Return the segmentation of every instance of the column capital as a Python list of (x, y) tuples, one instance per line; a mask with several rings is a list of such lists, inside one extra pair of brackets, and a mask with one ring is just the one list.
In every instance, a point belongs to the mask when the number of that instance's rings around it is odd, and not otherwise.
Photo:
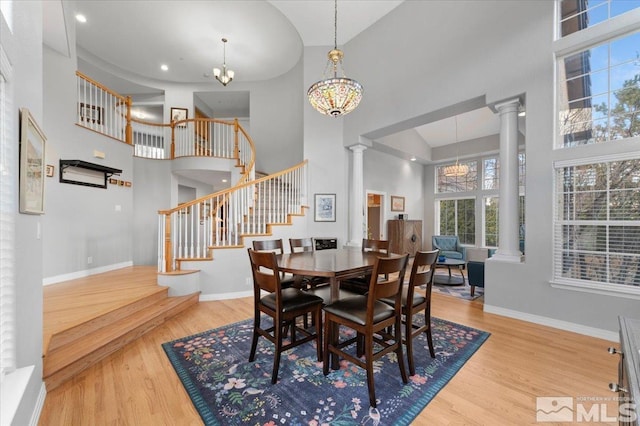
[(368, 148), (366, 145), (361, 144), (357, 144), (348, 147), (351, 151), (356, 152), (362, 152)]
[(494, 109), (501, 114), (511, 112), (517, 112), (521, 104), (519, 98), (514, 98), (508, 100), (497, 103), (493, 105)]

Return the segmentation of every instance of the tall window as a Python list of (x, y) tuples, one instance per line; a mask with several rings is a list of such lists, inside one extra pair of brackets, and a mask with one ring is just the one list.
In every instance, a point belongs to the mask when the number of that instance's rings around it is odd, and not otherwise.
[(587, 282), (609, 285), (640, 286), (640, 158), (621, 159), (617, 158), (576, 165), (558, 164), (556, 168), (556, 198), (555, 225), (554, 278), (560, 282), (564, 280)]
[(594, 1), (582, 0), (562, 0), (560, 4), (560, 35), (565, 36), (593, 26), (603, 22), (611, 18), (640, 7), (640, 1), (630, 0), (598, 0)]
[(468, 173), (462, 176), (448, 177), (444, 175), (444, 168), (452, 164), (448, 164), (436, 167), (436, 183), (438, 193), (465, 192), (475, 191), (478, 187), (477, 170), (477, 161), (462, 162), (461, 160), (460, 164), (466, 164), (468, 167)]
[[(559, 26), (561, 38), (555, 42), (557, 91), (556, 105), (558, 125), (555, 145), (572, 151), (564, 160), (555, 162), (555, 190), (553, 272), (554, 282), (574, 287), (595, 288), (599, 291), (640, 294), (640, 156), (632, 144), (616, 144), (615, 149), (572, 148), (581, 145), (588, 145), (623, 140), (640, 140), (640, 58), (638, 50), (640, 43), (640, 1), (598, 0), (563, 0), (560, 4)], [(616, 153), (609, 156), (602, 156), (602, 152)]]
[(640, 44), (640, 31), (603, 43), (558, 59), (558, 130), (559, 134), (558, 143), (565, 147), (617, 140), (640, 135), (640, 57), (638, 51)]
[(439, 231), (440, 235), (458, 235), (461, 244), (466, 244), (475, 245), (475, 198), (466, 198), (464, 199), (439, 200), (438, 206), (439, 208)]
[(14, 270), (15, 260), (15, 250), (14, 246), (15, 236), (16, 189), (15, 184), (17, 180), (15, 137), (15, 133), (13, 129), (12, 104), (11, 67), (3, 49), (0, 44), (0, 120), (2, 124), (0, 128), (0, 382), (4, 375), (13, 371), (16, 367), (15, 350), (15, 274)]
[[(499, 186), (499, 177), (500, 163), (498, 157), (490, 157), (483, 159), (483, 166), (482, 177), (484, 194), (483, 203), (483, 246), (490, 247), (498, 247), (499, 243), (499, 198), (498, 194)], [(519, 229), (520, 249), (524, 252), (524, 226), (525, 220), (524, 199), (525, 171), (526, 157), (524, 152), (518, 153), (519, 167), (519, 184), (520, 188), (519, 207)]]

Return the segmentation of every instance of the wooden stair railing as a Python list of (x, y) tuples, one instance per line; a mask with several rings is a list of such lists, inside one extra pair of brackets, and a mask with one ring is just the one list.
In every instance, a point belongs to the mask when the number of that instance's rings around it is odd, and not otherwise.
[(272, 225), (291, 224), (292, 216), (303, 215), (306, 204), (307, 183), (306, 174), (307, 160), (286, 170), (259, 179), (243, 181), (231, 188), (202, 197), (169, 210), (159, 211), (159, 234), (158, 271), (164, 273), (179, 269), (180, 262), (190, 260), (212, 260), (211, 250), (215, 248), (235, 248), (244, 247), (243, 237), (251, 236), (270, 235)]

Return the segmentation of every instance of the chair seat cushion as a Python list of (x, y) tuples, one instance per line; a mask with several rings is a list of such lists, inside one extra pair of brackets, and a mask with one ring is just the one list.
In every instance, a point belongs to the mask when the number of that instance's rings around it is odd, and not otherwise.
[(461, 252), (455, 251), (441, 250), (440, 253), (440, 255), (447, 257), (447, 258), (461, 260), (463, 259), (463, 256)]
[[(417, 306), (425, 302), (426, 298), (420, 294), (414, 293), (413, 298), (413, 302), (412, 306)], [(402, 296), (402, 300), (401, 302), (403, 307), (408, 306), (407, 300), (408, 298), (408, 287), (403, 285)], [(380, 300), (384, 301), (383, 302), (392, 306), (396, 303), (394, 298), (385, 298)]]
[[(325, 305), (330, 303), (331, 299), (331, 290), (330, 286), (323, 286), (319, 287), (303, 290), (308, 293), (319, 297), (323, 299), (323, 304)], [(339, 292), (339, 299), (343, 299), (348, 297), (357, 296), (360, 294), (348, 290), (340, 289)]]
[[(284, 313), (302, 309), (310, 307), (314, 305), (323, 303), (323, 299), (314, 295), (295, 288), (287, 288), (281, 290), (282, 304), (282, 309)], [(275, 293), (270, 293), (262, 298), (261, 302), (266, 306), (273, 310), (277, 310)]]
[[(326, 312), (339, 316), (360, 325), (366, 325), (367, 301), (368, 296), (362, 295), (358, 295), (350, 297), (344, 298), (323, 307)], [(394, 316), (395, 312), (392, 306), (382, 302), (376, 301), (373, 308), (373, 321), (376, 323)]]

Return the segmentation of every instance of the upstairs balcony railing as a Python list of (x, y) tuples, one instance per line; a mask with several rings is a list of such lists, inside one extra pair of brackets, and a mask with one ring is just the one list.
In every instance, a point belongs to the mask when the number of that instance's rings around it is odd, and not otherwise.
[(243, 238), (249, 236), (269, 235), (271, 225), (290, 224), (293, 216), (303, 215), (306, 202), (306, 161), (289, 169), (255, 180), (255, 148), (251, 138), (237, 120), (222, 120), (206, 118), (173, 120), (169, 124), (155, 123), (132, 117), (131, 112), (132, 98), (120, 95), (77, 71), (78, 89), (78, 115), (76, 124), (133, 146), (135, 156), (156, 159), (173, 159), (181, 157), (211, 157), (236, 160), (235, 166), (241, 168), (240, 179), (231, 188), (208, 195), (167, 210), (159, 210), (158, 233), (158, 271), (163, 273), (180, 269), (180, 262), (212, 259), (211, 250), (215, 248), (235, 248), (244, 247)]
[(237, 120), (223, 120), (207, 118), (188, 119), (173, 121), (167, 124), (151, 122), (131, 116), (132, 102), (130, 97), (121, 95), (77, 71), (77, 125), (134, 146), (134, 156), (156, 159), (171, 159), (190, 156), (236, 159), (238, 164), (246, 166), (250, 162), (251, 152), (250, 142)]

